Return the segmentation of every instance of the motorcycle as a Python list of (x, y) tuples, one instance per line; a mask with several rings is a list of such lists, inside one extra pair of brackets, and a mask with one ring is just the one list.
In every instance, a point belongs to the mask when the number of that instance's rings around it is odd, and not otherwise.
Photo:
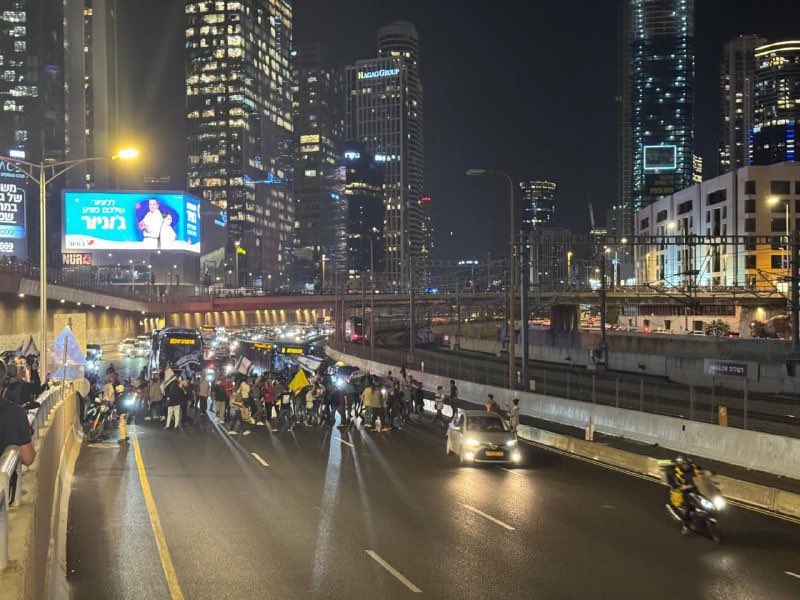
[[(674, 506), (668, 497), (666, 508), (671, 517), (682, 524), (686, 522), (695, 532), (706, 535), (716, 542), (720, 542), (721, 536), (718, 525), (718, 519), (727, 504), (711, 472), (703, 470), (694, 478), (694, 485), (692, 489), (684, 492), (683, 506)], [(669, 484), (668, 473), (675, 466), (670, 461), (669, 465), (660, 465), (662, 479)]]
[(111, 424), (114, 416), (114, 412), (113, 403), (102, 401), (100, 402), (94, 402), (87, 410), (87, 416), (89, 423), (89, 429), (87, 436), (89, 442), (94, 442), (101, 438), (101, 437), (106, 430), (111, 428)]

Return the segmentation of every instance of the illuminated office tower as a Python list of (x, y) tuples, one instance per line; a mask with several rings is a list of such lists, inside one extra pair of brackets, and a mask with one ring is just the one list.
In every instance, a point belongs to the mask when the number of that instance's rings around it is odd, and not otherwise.
[(765, 43), (764, 39), (756, 35), (741, 35), (725, 44), (722, 61), (720, 81), (721, 113), (719, 152), (719, 172), (724, 173), (748, 165), (748, 154), (750, 130), (752, 126), (753, 110), (752, 101), (756, 67), (755, 48)]
[(664, 195), (691, 185), (693, 171), (694, 103), (694, 0), (620, 0), (620, 95), (620, 153), (621, 157), (620, 174), (621, 199), (631, 198), (629, 203), (634, 211)]
[(555, 196), (556, 184), (548, 181), (528, 181), (519, 184), (523, 194), (523, 231), (532, 232), (553, 225), (555, 213)]
[(406, 22), (394, 22), (378, 31), (378, 57), (359, 61), (346, 69), (346, 139), (363, 142), (376, 161), (383, 164), (385, 174), (384, 217), (384, 266), (387, 285), (400, 287), (408, 284), (410, 273), (415, 286), (427, 277), (432, 229), (424, 198), (423, 92), (420, 80), (418, 35), (414, 26)]
[(800, 123), (800, 39), (770, 43), (755, 48), (756, 70), (753, 98), (753, 125), (750, 132), (749, 157), (750, 165), (767, 165), (787, 161), (792, 162), (796, 161), (797, 152), (796, 136)]
[(293, 183), (295, 206), (295, 243), (294, 254), (297, 283), (308, 286), (321, 284), (323, 256), (327, 263), (327, 276), (326, 287), (332, 287), (338, 274), (344, 274), (343, 245), (337, 235), (337, 228), (344, 216), (343, 120), (344, 103), (343, 76), (341, 69), (326, 64), (319, 44), (297, 46), (294, 58), (294, 91), (293, 96), (294, 132), (294, 174)]
[[(67, 125), (66, 154), (68, 160), (97, 156), (110, 156), (116, 151), (118, 102), (117, 97), (117, 61), (116, 0), (66, 0), (64, 5), (66, 100)], [(92, 188), (107, 189), (116, 187), (113, 164), (109, 161), (98, 161), (77, 166), (67, 173), (67, 186), (71, 189)]]
[(239, 285), (256, 285), (270, 280), (272, 289), (287, 285), (287, 267), (292, 249), (294, 211), (290, 181), (292, 138), (291, 76), (292, 8), (287, 0), (249, 0), (218, 2), (207, 0), (187, 0), (186, 5), (186, 73), (188, 136), (187, 182), (190, 193), (209, 201), (227, 212), (228, 243), (227, 250), (229, 260), (237, 256), (238, 274), (234, 281)]
[[(64, 37), (63, 22), (64, 16), (62, 3), (26, 0), (4, 1), (0, 13), (0, 148), (0, 154), (36, 163), (64, 160)], [(29, 257), (35, 261), (39, 257), (38, 222), (39, 218), (38, 191), (28, 186), (25, 215)], [(59, 209), (60, 181), (55, 181), (48, 189), (48, 199), (53, 210), (47, 213), (47, 230), (52, 235), (48, 246), (54, 251), (48, 259), (55, 265), (54, 257), (59, 256), (58, 243), (61, 221)], [(26, 258), (20, 252), (14, 252), (17, 259)], [(10, 254), (4, 250), (0, 250), (0, 256)], [(9, 244), (1, 244), (0, 248), (10, 248)]]

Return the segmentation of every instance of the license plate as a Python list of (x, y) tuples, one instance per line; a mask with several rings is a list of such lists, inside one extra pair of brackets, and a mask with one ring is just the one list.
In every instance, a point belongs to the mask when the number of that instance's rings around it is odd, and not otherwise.
[(505, 454), (501, 451), (487, 451), (485, 456), (494, 457), (501, 457)]

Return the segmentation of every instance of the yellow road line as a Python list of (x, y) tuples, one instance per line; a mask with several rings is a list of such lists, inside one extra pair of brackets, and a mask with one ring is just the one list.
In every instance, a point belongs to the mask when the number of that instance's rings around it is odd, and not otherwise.
[(143, 493), (151, 524), (168, 587), (173, 600), (183, 600), (184, 597), (177, 579), (176, 573), (166, 541), (142, 458), (135, 425), (131, 425), (131, 435), (133, 442), (136, 462)]

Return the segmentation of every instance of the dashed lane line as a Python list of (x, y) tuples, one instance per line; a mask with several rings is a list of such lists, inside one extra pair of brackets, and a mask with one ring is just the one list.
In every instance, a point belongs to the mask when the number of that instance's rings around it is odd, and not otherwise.
[(265, 467), (269, 467), (270, 465), (258, 454), (254, 452), (251, 452), (251, 454), (261, 465)]
[(800, 574), (795, 573), (790, 571), (785, 571), (784, 573), (789, 576), (799, 579), (800, 579)]
[(508, 530), (513, 531), (515, 530), (515, 528), (505, 523), (470, 505), (462, 504), (463, 507), (501, 526)]
[(422, 593), (422, 590), (416, 586), (409, 580), (372, 550), (365, 550), (366, 553), (410, 590), (414, 593)]
[(355, 446), (351, 443), (346, 441), (342, 438), (338, 436), (335, 436), (340, 442), (348, 446), (353, 447)]

